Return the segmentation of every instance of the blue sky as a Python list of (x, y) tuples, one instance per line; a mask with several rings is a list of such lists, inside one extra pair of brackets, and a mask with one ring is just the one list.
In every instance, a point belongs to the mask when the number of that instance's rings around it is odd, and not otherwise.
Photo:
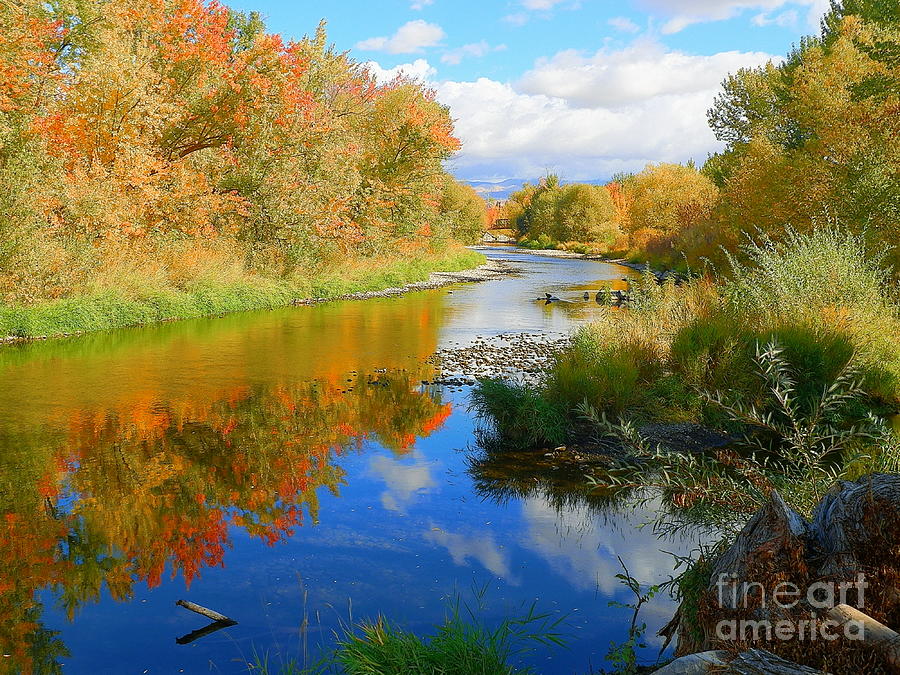
[(449, 165), (460, 178), (472, 180), (532, 179), (550, 170), (569, 180), (605, 178), (618, 170), (639, 170), (646, 162), (701, 160), (718, 147), (704, 120), (722, 77), (742, 66), (755, 66), (782, 55), (803, 35), (814, 32), (828, 0), (399, 0), (318, 2), (311, 0), (233, 0), (227, 4), (237, 9), (261, 11), (271, 31), (295, 38), (312, 31), (320, 19), (327, 19), (330, 41), (369, 65), (379, 77), (388, 78), (399, 70), (428, 82), (452, 111), (464, 149)]

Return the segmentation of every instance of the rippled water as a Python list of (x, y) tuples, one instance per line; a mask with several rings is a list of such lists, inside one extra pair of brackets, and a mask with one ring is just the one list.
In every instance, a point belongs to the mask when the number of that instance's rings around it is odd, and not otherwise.
[[(235, 315), (0, 348), (0, 670), (79, 673), (244, 673), (255, 652), (275, 663), (318, 653), (341, 623), (384, 614), (406, 629), (426, 631), (443, 617), (448, 597), (472, 600), (473, 588), (486, 588), (484, 616), (491, 623), (535, 601), (538, 609), (565, 613), (569, 649), (543, 649), (527, 660), (542, 673), (586, 673), (601, 666), (611, 640), (624, 640), (629, 613), (606, 605), (629, 599), (615, 578), (619, 555), (644, 583), (665, 580), (673, 567), (668, 551), (687, 551), (690, 541), (659, 541), (649, 528), (637, 529), (655, 516), (653, 501), (634, 507), (584, 495), (581, 478), (548, 466), (525, 472), (513, 461), (476, 474), (468, 470), (467, 450), (473, 441), (473, 421), (466, 409), (466, 389), (420, 384), (434, 375), (426, 360), (438, 348), (468, 344), (477, 337), (514, 332), (561, 334), (606, 310), (592, 302), (549, 306), (532, 300), (548, 292), (574, 300), (629, 271), (597, 262), (540, 258), (497, 249), (489, 254), (513, 259), (524, 269), (522, 276), (383, 299)], [(204, 626), (206, 620), (174, 605), (182, 597), (236, 618), (238, 625), (182, 645), (175, 639)], [(641, 615), (652, 633), (671, 616), (673, 602), (659, 597)], [(643, 655), (653, 660), (658, 642)]]

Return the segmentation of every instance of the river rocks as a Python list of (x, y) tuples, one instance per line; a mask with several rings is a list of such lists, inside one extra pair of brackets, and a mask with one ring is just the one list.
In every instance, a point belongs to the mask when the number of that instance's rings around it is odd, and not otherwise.
[(439, 377), (430, 381), (426, 380), (421, 381), (423, 385), (436, 385), (452, 387), (472, 386), (477, 382), (476, 378), (469, 376), (464, 376), (454, 377)]
[(455, 382), (463, 381), (467, 384), (474, 384), (476, 378), (505, 378), (531, 384), (539, 382), (553, 356), (568, 344), (568, 337), (540, 334), (512, 333), (489, 337), (479, 337), (467, 346), (442, 348), (427, 360), (437, 367), (441, 375), (434, 382), (451, 379)]
[(577, 252), (551, 249), (538, 249), (516, 248), (513, 253), (525, 255), (533, 255), (545, 257), (592, 260), (610, 262), (614, 264), (621, 264), (617, 261), (610, 261), (601, 255), (578, 253)]

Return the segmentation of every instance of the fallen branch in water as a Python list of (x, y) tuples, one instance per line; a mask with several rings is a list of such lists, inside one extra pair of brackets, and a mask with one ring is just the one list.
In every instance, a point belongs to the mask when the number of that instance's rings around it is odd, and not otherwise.
[(189, 610), (202, 615), (216, 622), (225, 623), (229, 625), (236, 625), (237, 622), (226, 616), (215, 611), (196, 604), (192, 602), (180, 599), (176, 603), (176, 605), (181, 606)]
[(182, 645), (190, 643), (217, 631), (235, 625), (235, 622), (214, 621), (206, 626), (178, 638), (176, 638), (176, 643)]

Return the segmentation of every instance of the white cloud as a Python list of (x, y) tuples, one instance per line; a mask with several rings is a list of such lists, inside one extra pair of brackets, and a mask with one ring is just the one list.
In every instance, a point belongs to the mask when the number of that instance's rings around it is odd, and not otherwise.
[(434, 0), (414, 0), (411, 4), (410, 8), (416, 11), (420, 11), (424, 9), (424, 7), (428, 6), (433, 4)]
[(522, 0), (522, 5), (529, 10), (549, 10), (553, 9), (555, 5), (559, 4), (564, 0)]
[(641, 28), (633, 21), (626, 17), (615, 17), (606, 22), (611, 26), (620, 32), (629, 33), (637, 33)]
[(789, 10), (773, 16), (766, 13), (761, 13), (753, 17), (752, 21), (756, 26), (765, 27), (771, 25), (775, 25), (782, 28), (793, 28), (797, 26), (799, 21), (799, 16), (796, 10)]
[(509, 557), (498, 545), (492, 534), (488, 533), (476, 533), (470, 536), (433, 527), (430, 531), (423, 533), (423, 537), (427, 541), (447, 549), (456, 565), (467, 566), (469, 558), (475, 560), (497, 577), (502, 578), (512, 585), (517, 585), (518, 581), (511, 575)]
[(421, 52), (424, 48), (436, 46), (446, 35), (440, 26), (419, 19), (408, 22), (402, 26), (391, 37), (373, 37), (357, 43), (356, 48), (362, 50), (383, 51), (389, 53), (396, 54)]
[(503, 51), (508, 47), (502, 44), (492, 48), (485, 40), (478, 43), (467, 44), (457, 48), (446, 51), (441, 58), (441, 62), (453, 65), (457, 65), (464, 59), (468, 57), (480, 58), (492, 52)]
[(721, 52), (710, 56), (692, 55), (677, 51), (666, 51), (665, 47), (653, 40), (640, 40), (621, 50), (602, 49), (590, 56), (585, 56), (574, 50), (560, 52), (550, 59), (540, 59), (533, 69), (524, 75), (517, 87), (520, 92), (527, 94), (541, 94), (564, 99), (571, 105), (590, 108), (615, 107), (652, 99), (655, 97), (706, 92), (717, 89), (726, 74), (748, 65), (761, 65), (773, 57), (764, 53)]
[(399, 76), (403, 76), (412, 79), (425, 83), (433, 80), (437, 73), (436, 69), (430, 65), (428, 61), (420, 58), (410, 63), (402, 64), (390, 69), (386, 69), (382, 67), (376, 61), (369, 61), (364, 65), (375, 78), (378, 84), (384, 84), (390, 82)]
[[(520, 4), (525, 11), (512, 13), (503, 17), (503, 21), (514, 26), (521, 26), (527, 23), (530, 17), (528, 12), (540, 12), (544, 18), (548, 18), (555, 7), (565, 1), (563, 0), (521, 0)], [(580, 0), (573, 0), (567, 7), (567, 9), (579, 9), (581, 5)]]
[(770, 12), (786, 5), (795, 5), (808, 7), (807, 22), (811, 28), (817, 28), (820, 18), (829, 9), (829, 0), (642, 0), (642, 4), (651, 10), (655, 10), (670, 18), (662, 26), (663, 33), (675, 33), (693, 24), (728, 19), (738, 15), (744, 11), (754, 9)]
[(527, 14), (523, 13), (513, 13), (503, 17), (503, 21), (511, 25), (516, 26), (522, 26), (527, 23), (529, 18)]
[(647, 162), (700, 160), (721, 147), (708, 127), (705, 114), (726, 74), (740, 67), (760, 65), (770, 58), (767, 54), (730, 52), (703, 57), (670, 51), (653, 42), (641, 41), (620, 51), (602, 50), (590, 57), (567, 51), (540, 62), (516, 85), (481, 78), (474, 82), (443, 82), (436, 85), (439, 100), (450, 107), (463, 148), (451, 168), (465, 178), (534, 177), (551, 168), (571, 180), (606, 177), (619, 170), (640, 170)]

